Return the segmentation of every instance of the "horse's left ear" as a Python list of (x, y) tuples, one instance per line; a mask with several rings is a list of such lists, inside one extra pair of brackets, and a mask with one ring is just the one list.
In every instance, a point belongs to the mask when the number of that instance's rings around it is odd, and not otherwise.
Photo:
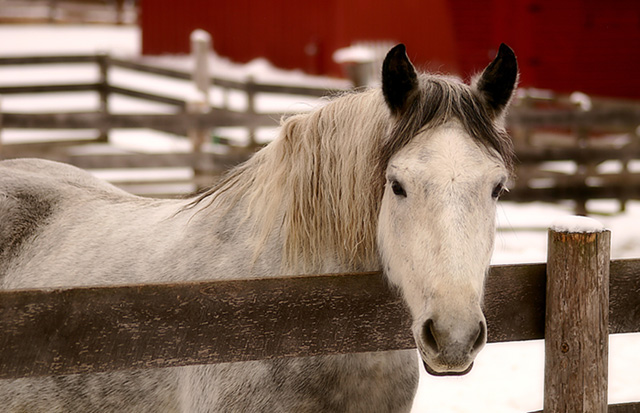
[(418, 88), (418, 81), (416, 72), (414, 67), (407, 56), (406, 49), (404, 44), (398, 44), (389, 51), (383, 63), (382, 72), (382, 88), (384, 97), (387, 104), (393, 114), (397, 115), (403, 112), (407, 107), (411, 97)]
[(513, 96), (517, 85), (518, 77), (518, 67), (516, 57), (512, 49), (503, 43), (500, 47), (496, 57), (472, 83), (474, 90), (479, 93), (493, 114), (497, 116), (501, 114), (508, 105)]

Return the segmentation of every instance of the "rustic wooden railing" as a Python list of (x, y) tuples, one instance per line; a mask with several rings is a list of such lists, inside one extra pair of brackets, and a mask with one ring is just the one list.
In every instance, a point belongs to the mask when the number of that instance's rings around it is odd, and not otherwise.
[[(0, 379), (109, 371), (136, 368), (155, 368), (199, 364), (403, 349), (415, 347), (410, 330), (411, 318), (398, 295), (387, 283), (380, 273), (362, 273), (278, 278), (98, 287), (0, 291)], [(490, 343), (545, 338), (545, 312), (550, 315), (549, 308), (565, 308), (567, 303), (547, 303), (547, 272), (552, 270), (544, 264), (492, 266), (487, 278), (484, 305)], [(609, 270), (609, 297), (607, 303), (593, 304), (608, 307), (608, 333), (640, 332), (640, 259), (611, 261), (605, 268)], [(584, 247), (596, 239), (577, 237), (556, 236), (554, 265), (564, 265), (564, 278), (579, 279), (594, 268), (592, 260), (570, 260), (573, 266), (566, 267), (567, 243)], [(640, 412), (640, 403), (625, 405), (609, 412)], [(562, 366), (547, 366), (547, 371), (557, 375)], [(602, 257), (602, 244), (588, 252)], [(575, 288), (562, 293), (570, 294), (585, 293)], [(564, 323), (586, 323), (567, 317)], [(582, 337), (592, 337), (589, 332), (581, 331)], [(564, 358), (568, 351), (559, 350)]]
[[(212, 108), (212, 113), (202, 114), (179, 113), (175, 114), (131, 115), (113, 114), (106, 111), (86, 113), (4, 113), (3, 127), (26, 128), (95, 128), (99, 126), (113, 128), (148, 128), (185, 134), (194, 124), (199, 127), (256, 126), (276, 126), (282, 113), (259, 113), (251, 104), (244, 113), (222, 108)], [(187, 100), (171, 97), (157, 93), (151, 93), (114, 85), (109, 80), (109, 72), (114, 68), (123, 68), (149, 74), (153, 74), (175, 79), (191, 81), (194, 75), (190, 72), (121, 59), (107, 55), (78, 55), (68, 56), (0, 57), (0, 66), (96, 63), (100, 69), (100, 77), (99, 82), (74, 84), (12, 86), (0, 86), (0, 95), (13, 94), (95, 91), (102, 95), (102, 106), (106, 106), (110, 95), (117, 94), (170, 105), (183, 110), (187, 107)], [(343, 89), (257, 83), (250, 78), (246, 81), (235, 81), (211, 77), (211, 85), (245, 92), (249, 102), (254, 102), (258, 93), (288, 94), (321, 97), (343, 92)]]
[[(587, 212), (587, 201), (593, 199), (615, 199), (619, 201), (621, 210), (625, 210), (626, 202), (631, 199), (640, 199), (640, 175), (631, 163), (640, 161), (640, 129), (640, 102), (580, 96), (576, 98), (548, 93), (544, 96), (529, 96), (525, 90), (523, 96), (510, 111), (508, 121), (514, 141), (518, 160), (517, 179), (512, 191), (504, 198), (520, 202), (539, 201), (555, 202), (559, 200), (574, 200), (576, 213), (583, 214)], [(551, 165), (560, 161), (574, 165), (573, 171), (556, 169)], [(614, 169), (604, 170), (600, 167), (607, 161), (612, 161)]]
[[(98, 66), (98, 80), (94, 82), (72, 84), (38, 85), (0, 85), (0, 95), (64, 92), (96, 92), (99, 96), (99, 110), (88, 112), (17, 113), (4, 111), (0, 116), (0, 136), (2, 128), (33, 129), (76, 129), (97, 131), (98, 137), (51, 142), (3, 143), (0, 137), (0, 158), (40, 157), (72, 164), (84, 168), (106, 169), (111, 168), (140, 168), (185, 167), (194, 169), (194, 179), (170, 183), (184, 184), (187, 193), (211, 184), (217, 175), (248, 158), (256, 149), (255, 130), (260, 127), (276, 127), (284, 114), (279, 112), (261, 113), (256, 109), (256, 96), (266, 93), (301, 95), (319, 97), (341, 92), (344, 90), (302, 86), (265, 84), (257, 82), (250, 78), (243, 82), (211, 77), (203, 72), (207, 67), (196, 68), (195, 73), (122, 59), (107, 55), (72, 55), (66, 56), (44, 56), (0, 57), (0, 67), (9, 66), (67, 64), (94, 64)], [(247, 96), (247, 104), (244, 111), (229, 110), (228, 99), (223, 99), (223, 107), (211, 107), (194, 104), (186, 99), (155, 92), (137, 90), (131, 87), (114, 84), (109, 75), (114, 68), (124, 69), (191, 82), (199, 76), (208, 76), (204, 85), (195, 85), (206, 94), (213, 87), (223, 88), (226, 97), (230, 90), (240, 91)], [(162, 153), (130, 153), (91, 155), (74, 153), (67, 148), (94, 143), (108, 143), (110, 131), (124, 128), (150, 129), (190, 137), (193, 143), (192, 153), (182, 153), (172, 156)], [(221, 127), (240, 127), (249, 129), (249, 147), (234, 147), (224, 155), (202, 151), (202, 144), (211, 140), (213, 129)], [(130, 114), (114, 113), (109, 110), (109, 103), (113, 95), (121, 95), (175, 107), (175, 113), (162, 113)], [(154, 196), (171, 196), (176, 194), (162, 192), (167, 186), (166, 182), (127, 182), (117, 182), (122, 188), (135, 190), (144, 187), (158, 187), (161, 192), (151, 191)], [(185, 90), (193, 89), (194, 85), (185, 83)], [(216, 141), (225, 144), (228, 140), (216, 137)]]

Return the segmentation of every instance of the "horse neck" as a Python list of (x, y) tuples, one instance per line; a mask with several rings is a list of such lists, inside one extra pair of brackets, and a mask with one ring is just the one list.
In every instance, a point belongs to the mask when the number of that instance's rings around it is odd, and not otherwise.
[[(229, 216), (237, 223), (236, 231), (250, 243), (254, 250), (253, 261), (259, 260), (266, 250), (273, 250), (274, 243), (279, 245), (281, 254), (281, 270), (287, 273), (302, 273), (375, 269), (379, 266), (375, 238), (382, 172), (371, 166), (375, 152), (372, 147), (381, 138), (388, 116), (380, 96), (372, 93), (340, 98), (321, 109), (308, 115), (297, 116), (286, 121), (278, 138), (241, 167), (233, 172), (211, 192), (210, 206), (205, 207), (217, 215), (218, 226), (230, 221)], [(353, 113), (367, 109), (368, 113)]]
[(180, 249), (188, 251), (187, 256), (181, 258), (201, 267), (193, 271), (193, 279), (214, 278), (218, 279), (249, 278), (261, 278), (281, 274), (281, 241), (277, 230), (268, 231), (266, 241), (261, 238), (265, 235), (256, 229), (255, 223), (246, 216), (246, 201), (242, 199), (236, 200), (230, 199), (234, 194), (224, 193), (211, 204), (201, 203), (182, 209), (175, 218), (182, 219), (183, 228), (180, 243), (188, 246)]

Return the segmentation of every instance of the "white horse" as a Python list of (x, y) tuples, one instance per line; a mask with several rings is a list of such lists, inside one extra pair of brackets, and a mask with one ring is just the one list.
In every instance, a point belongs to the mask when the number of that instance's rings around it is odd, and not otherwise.
[[(278, 138), (204, 194), (189, 200), (153, 200), (130, 195), (73, 167), (43, 160), (15, 160), (0, 162), (0, 287), (7, 289), (195, 280), (211, 277), (269, 277), (279, 274), (309, 274), (382, 269), (391, 283), (400, 290), (412, 314), (415, 341), (424, 365), (431, 374), (465, 374), (486, 340), (486, 325), (482, 310), (483, 285), (493, 247), (496, 202), (510, 174), (512, 163), (511, 142), (503, 127), (504, 112), (513, 95), (518, 76), (515, 55), (503, 44), (494, 60), (469, 86), (454, 78), (416, 73), (401, 44), (390, 51), (383, 65), (383, 88), (347, 94), (308, 114), (294, 116), (284, 121)], [(417, 352), (410, 350), (316, 357), (0, 381), (0, 410), (7, 412), (409, 412), (418, 381)]]

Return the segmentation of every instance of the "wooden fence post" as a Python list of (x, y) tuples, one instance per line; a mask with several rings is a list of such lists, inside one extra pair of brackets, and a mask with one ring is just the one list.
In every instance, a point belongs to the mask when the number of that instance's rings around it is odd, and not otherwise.
[(578, 194), (574, 200), (575, 204), (574, 209), (574, 214), (587, 216), (587, 203), (588, 197), (586, 193), (587, 183), (587, 179), (591, 176), (595, 175), (595, 165), (587, 159), (585, 152), (590, 147), (589, 136), (589, 130), (583, 126), (578, 126), (576, 130), (577, 139), (577, 147), (580, 149), (579, 156), (576, 160), (577, 168), (574, 176), (575, 180), (572, 184), (579, 188)]
[(48, 21), (50, 23), (55, 23), (56, 19), (58, 0), (49, 0), (49, 4)]
[(584, 217), (571, 217), (555, 223), (549, 231), (546, 296), (544, 413), (607, 413), (609, 291), (610, 233), (595, 220)]
[[(247, 106), (246, 113), (250, 115), (251, 119), (256, 114), (255, 101), (256, 88), (255, 87), (255, 78), (251, 75), (247, 77), (246, 84), (247, 102)], [(251, 152), (255, 151), (257, 147), (256, 134), (256, 129), (252, 124), (248, 129), (248, 147)]]
[(210, 134), (210, 130), (202, 127), (201, 128), (199, 119), (201, 115), (209, 113), (210, 109), (208, 102), (204, 100), (205, 98), (201, 95), (188, 99), (186, 109), (191, 118), (190, 126), (187, 133), (192, 145), (192, 167), (194, 174), (194, 180), (197, 192), (211, 184), (207, 179), (207, 170), (203, 166), (203, 147), (206, 140)]
[(625, 212), (628, 200), (630, 199), (631, 188), (633, 185), (633, 175), (629, 167), (630, 161), (633, 160), (633, 152), (636, 151), (640, 143), (640, 128), (633, 128), (629, 133), (630, 139), (629, 143), (625, 146), (621, 156), (621, 164), (622, 168), (620, 176), (621, 191), (619, 195), (619, 205), (620, 203), (619, 212)]
[(109, 61), (109, 57), (106, 53), (101, 53), (96, 56), (99, 72), (99, 100), (100, 98), (99, 107), (99, 112), (104, 115), (99, 127), (99, 136), (98, 140), (101, 142), (108, 142), (109, 128), (107, 120), (109, 112), (109, 101), (110, 89), (108, 77)]
[(2, 154), (2, 124), (3, 118), (2, 120), (3, 115), (2, 114), (2, 97), (0, 94), (0, 157)]
[(211, 86), (211, 78), (208, 65), (209, 55), (211, 48), (211, 37), (206, 31), (198, 29), (193, 31), (190, 36), (192, 57), (194, 61), (193, 81), (196, 89), (205, 96), (206, 100), (209, 101), (209, 90)]
[[(187, 102), (187, 112), (192, 115), (197, 116), (210, 112), (210, 97), (211, 78), (208, 65), (209, 53), (211, 49), (211, 37), (206, 31), (198, 29), (193, 31), (190, 38), (191, 42), (191, 51), (194, 64), (194, 69), (192, 75), (194, 84), (195, 96)], [(194, 162), (193, 167), (196, 190), (199, 190), (207, 186), (211, 182), (205, 182), (207, 173), (202, 166), (202, 153), (203, 145), (211, 134), (211, 129), (201, 127), (199, 124), (192, 124), (187, 133), (192, 145), (192, 149), (194, 156)]]

